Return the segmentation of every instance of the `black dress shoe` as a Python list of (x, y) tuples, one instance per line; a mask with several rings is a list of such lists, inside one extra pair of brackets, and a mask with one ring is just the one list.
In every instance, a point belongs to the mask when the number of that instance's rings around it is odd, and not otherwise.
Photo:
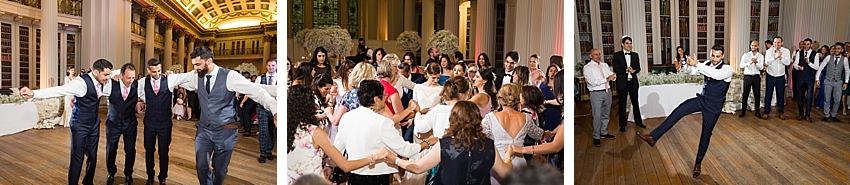
[(275, 155), (271, 155), (265, 158), (269, 159), (267, 160), (273, 160), (277, 157)]
[(832, 117), (831, 119), (836, 122), (842, 122), (836, 117)]
[(609, 134), (605, 134), (607, 135), (601, 135), (600, 138), (607, 139), (614, 139), (617, 137)]
[(829, 121), (829, 117), (824, 117), (822, 120), (822, 122), (828, 122)]
[(757, 113), (754, 115), (758, 118), (762, 118), (761, 114)]
[(740, 113), (738, 117), (741, 118), (745, 116), (747, 114), (745, 112), (747, 111), (746, 110), (742, 111), (741, 115)]
[(601, 142), (600, 139), (595, 139), (594, 138), (593, 143), (596, 147), (600, 147), (601, 146)]
[(266, 157), (265, 156), (261, 156), (257, 159), (259, 163), (266, 163)]
[(619, 131), (621, 132), (625, 132), (626, 131), (625, 127), (620, 127)]
[(160, 185), (166, 185), (166, 180), (164, 179), (160, 179)]
[(638, 127), (644, 128), (648, 127), (644, 124), (637, 124)]
[(110, 173), (107, 175), (106, 184), (108, 185), (112, 185), (114, 182), (114, 173)]
[(155, 181), (153, 180), (155, 179), (150, 178), (148, 180), (147, 178), (146, 185), (153, 185)]
[(125, 178), (125, 184), (128, 185), (132, 185), (133, 181), (133, 179), (131, 175), (127, 175)]

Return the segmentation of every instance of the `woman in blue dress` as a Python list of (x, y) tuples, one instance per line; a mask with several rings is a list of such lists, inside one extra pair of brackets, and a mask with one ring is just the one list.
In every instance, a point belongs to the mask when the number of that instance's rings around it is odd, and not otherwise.
[[(823, 109), (824, 105), (824, 99), (825, 95), (822, 89), (824, 88), (824, 84), (820, 84), (818, 88), (819, 89), (817, 99), (817, 104), (816, 106), (821, 109)], [(818, 51), (821, 57), (820, 60), (821, 64), (825, 58), (828, 54), (829, 48), (826, 46), (822, 46)], [(825, 78), (825, 73), (820, 75), (819, 77), (819, 81), (823, 82)]]

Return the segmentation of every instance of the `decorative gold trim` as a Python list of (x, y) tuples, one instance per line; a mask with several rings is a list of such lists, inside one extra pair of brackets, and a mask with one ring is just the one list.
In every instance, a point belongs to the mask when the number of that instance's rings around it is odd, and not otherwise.
[(162, 25), (165, 29), (166, 30), (173, 30), (174, 25), (173, 20), (167, 19), (169, 20), (162, 20), (161, 25), (162, 23)]
[(154, 19), (158, 13), (157, 8), (152, 6), (150, 7), (146, 7), (142, 9), (143, 12), (146, 19)]

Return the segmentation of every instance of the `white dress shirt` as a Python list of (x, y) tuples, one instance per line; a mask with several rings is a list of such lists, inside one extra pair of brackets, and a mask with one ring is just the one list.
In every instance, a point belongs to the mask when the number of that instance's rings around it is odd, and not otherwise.
[[(605, 86), (608, 82), (607, 77), (614, 74), (610, 69), (606, 63), (594, 62), (588, 62), (583, 68), (583, 75), (584, 75), (588, 90), (592, 91), (601, 90), (605, 90)], [(603, 70), (600, 74), (600, 67)], [(609, 85), (608, 87), (609, 91), (611, 88)]]
[[(276, 113), (277, 104), (276, 101), (267, 90), (277, 88), (272, 85), (257, 85), (244, 78), (245, 77), (235, 71), (231, 70), (226, 77), (226, 85), (228, 91), (245, 95), (267, 108), (272, 114)], [(171, 84), (171, 77), (169, 77), (169, 89), (173, 88), (172, 84), (178, 86), (194, 91), (198, 89), (198, 79), (197, 72), (194, 70), (190, 72), (179, 74), (174, 74), (168, 75), (189, 75), (185, 77), (181, 76), (175, 79), (180, 79)], [(220, 67), (215, 64), (209, 75), (211, 75), (210, 82), (210, 90), (214, 87)], [(140, 92), (140, 98), (142, 93)]]
[[(82, 77), (78, 77), (64, 85), (38, 90), (33, 90), (33, 99), (39, 99), (56, 97), (61, 96), (66, 96), (83, 97), (87, 92), (88, 88), (86, 83)], [(101, 97), (107, 96), (108, 97), (111, 93), (111, 84), (112, 84), (109, 80), (108, 83), (102, 84), (102, 92)], [(98, 83), (95, 79), (93, 73), (87, 73), (91, 79), (92, 83), (96, 85)], [(110, 74), (110, 79), (117, 73), (114, 72)]]
[(428, 113), (422, 116), (422, 121), (418, 122), (414, 125), (414, 129), (416, 133), (426, 133), (431, 130), (433, 130), (433, 136), (439, 138), (443, 136), (446, 130), (449, 126), (449, 117), (451, 113), (453, 106), (443, 105), (440, 104), (431, 109)]
[[(819, 70), (820, 66), (820, 53), (813, 52), (810, 48), (810, 50), (806, 51), (806, 56), (808, 56), (811, 60), (813, 53), (815, 57), (816, 57), (813, 63), (808, 63), (809, 67), (813, 68), (815, 70)], [(795, 69), (802, 66), (799, 61), (802, 57), (801, 55), (800, 57), (800, 52), (795, 52), (795, 61), (793, 61), (793, 66)]]
[[(753, 53), (754, 52), (746, 52), (741, 58), (740, 66), (739, 67), (744, 70), (744, 74), (747, 75), (756, 75), (760, 74), (760, 72), (764, 67), (764, 57), (761, 53), (757, 52)], [(756, 58), (757, 62), (755, 64), (751, 62), (753, 58)]]
[[(402, 156), (411, 157), (419, 153), (421, 148), (420, 144), (409, 143), (404, 140), (396, 129), (392, 120), (376, 113), (370, 108), (362, 106), (358, 108), (350, 111), (342, 116), (337, 135), (333, 143), (338, 150), (347, 152), (349, 160), (363, 159), (376, 152), (382, 147), (386, 147), (395, 153)], [(387, 162), (380, 162), (371, 167), (367, 166), (351, 171), (352, 173), (360, 175), (379, 175), (399, 172), (396, 168), (388, 166)]]
[[(733, 71), (730, 65), (725, 65), (720, 69), (716, 69), (716, 65), (709, 66), (702, 62), (699, 63), (691, 68), (687, 72), (693, 75), (697, 75), (701, 74), (711, 78), (719, 80), (723, 80), (727, 82), (731, 82), (732, 78)], [(711, 61), (705, 60), (710, 65), (711, 65)]]
[(512, 82), (512, 75), (516, 69), (515, 67), (514, 71), (509, 71), (511, 72), (505, 71), (505, 73), (503, 79), (502, 85), (507, 84), (511, 84)]
[[(630, 57), (631, 51), (623, 50), (625, 61), (626, 59), (626, 68), (631, 67), (631, 55)], [(630, 79), (632, 78), (632, 74), (631, 73), (627, 71), (627, 75), (628, 79)]]
[[(189, 78), (197, 78), (197, 74), (193, 72), (185, 72), (187, 73), (172, 74), (168, 75), (167, 79), (167, 83), (168, 87), (164, 87), (159, 84), (159, 88), (166, 88), (169, 92), (173, 93), (174, 88), (175, 88), (179, 85), (178, 82), (186, 81)], [(146, 79), (149, 77), (144, 77), (139, 80), (137, 86), (138, 92), (138, 96), (144, 103), (146, 100), (146, 91), (145, 93)], [(161, 83), (161, 79), (165, 77), (164, 75), (160, 74), (158, 78), (151, 78), (151, 86), (155, 83)]]
[(780, 58), (778, 59), (775, 58), (776, 52), (776, 48), (771, 48), (766, 51), (765, 56), (765, 65), (767, 65), (767, 73), (771, 76), (776, 77), (780, 77), (785, 75), (785, 66), (791, 65), (790, 51), (783, 47), (779, 49), (782, 53)]
[[(268, 73), (264, 74), (268, 78), (270, 78), (266, 80), (272, 79), (274, 81), (270, 81), (275, 84), (272, 85), (276, 85), (278, 81), (277, 79), (278, 75), (277, 73), (273, 74)], [(261, 82), (261, 78), (263, 78), (263, 76), (259, 76), (255, 82), (254, 83), (258, 85), (262, 85)]]
[[(816, 69), (818, 69), (816, 73), (816, 77), (820, 77), (820, 74), (821, 76), (823, 70), (829, 62), (834, 62), (836, 61), (832, 61), (834, 57), (841, 64), (844, 69), (844, 74), (845, 72), (843, 83), (850, 83), (850, 64), (848, 64), (848, 60), (842, 56), (829, 55), (824, 58), (824, 62), (820, 63), (820, 67)], [(819, 81), (819, 78), (816, 78), (816, 81)], [(831, 69), (829, 70), (833, 70), (835, 69)]]
[(261, 80), (262, 76), (258, 77), (258, 78), (254, 83), (259, 86), (265, 90), (273, 97), (277, 97), (276, 92), (276, 86), (278, 83), (278, 77), (279, 73), (272, 74), (268, 73), (266, 73), (267, 78), (269, 78), (273, 80), (272, 83), (275, 83), (272, 85), (265, 85), (261, 84)]

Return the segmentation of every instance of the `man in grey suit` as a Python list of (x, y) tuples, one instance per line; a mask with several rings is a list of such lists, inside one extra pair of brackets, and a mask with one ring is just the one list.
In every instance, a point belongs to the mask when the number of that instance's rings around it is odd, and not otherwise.
[[(815, 76), (820, 76), (822, 73), (826, 75), (823, 83), (819, 79), (815, 79), (815, 86), (819, 86), (820, 82), (824, 84), (824, 96), (825, 94), (824, 112), (825, 116), (822, 121), (827, 123), (830, 118), (837, 123), (841, 121), (836, 117), (838, 109), (842, 108), (839, 104), (843, 90), (847, 88), (847, 83), (850, 83), (850, 65), (848, 65), (848, 60), (841, 55), (843, 52), (843, 43), (839, 42), (831, 47), (831, 55), (827, 56), (820, 65)], [(831, 107), (829, 101), (836, 101)]]

